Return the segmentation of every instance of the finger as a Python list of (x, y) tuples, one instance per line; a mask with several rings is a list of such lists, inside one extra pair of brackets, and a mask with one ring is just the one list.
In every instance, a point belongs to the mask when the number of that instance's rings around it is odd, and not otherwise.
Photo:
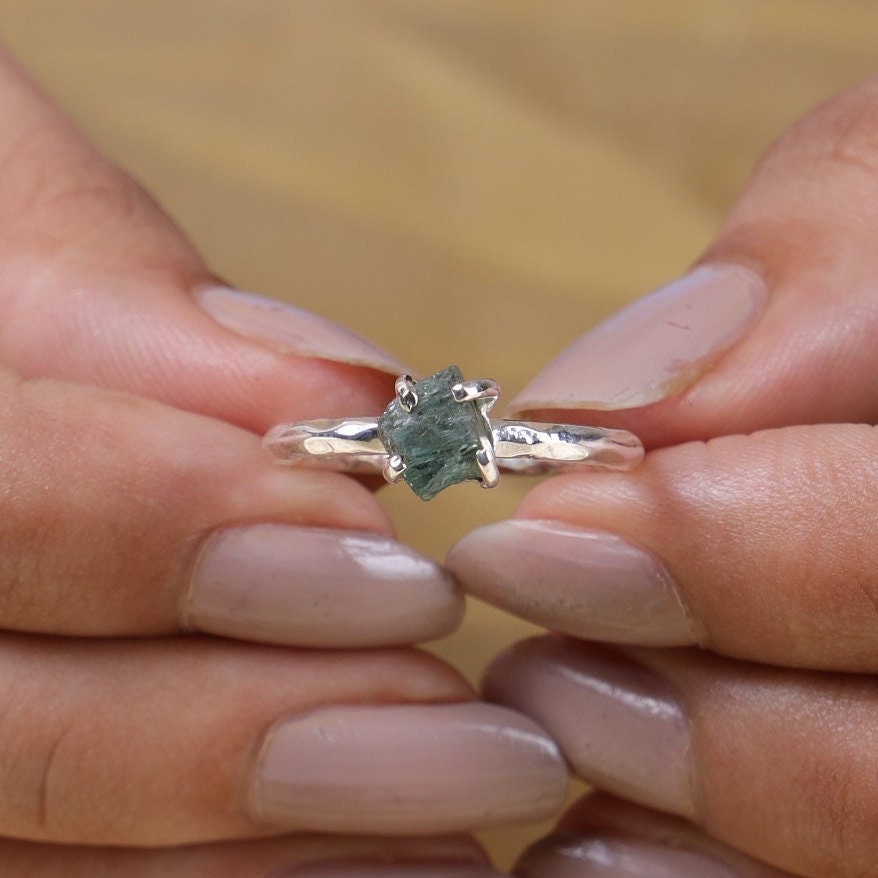
[(687, 821), (645, 809), (600, 793), (592, 793), (582, 798), (564, 815), (554, 833), (532, 845), (517, 862), (512, 874), (520, 878), (675, 878), (791, 878), (790, 874), (757, 862), (712, 839)]
[(874, 677), (797, 672), (734, 662), (694, 650), (617, 650), (559, 637), (546, 637), (525, 641), (497, 660), (486, 676), (487, 697), (531, 715), (555, 737), (577, 774), (601, 789), (643, 805), (692, 819), (718, 840), (757, 859), (807, 878), (876, 876), (874, 823), (878, 814), (877, 753), (878, 691)]
[(567, 772), (555, 745), (534, 723), (505, 709), (465, 700), (471, 691), (459, 676), (431, 657), (411, 651), (375, 651), (355, 653), (297, 652), (221, 642), (210, 638), (149, 641), (70, 641), (9, 636), (0, 642), (0, 773), (0, 836), (69, 843), (161, 846), (293, 831), (404, 835), (464, 831), (474, 827), (546, 817), (564, 802)]
[(391, 539), (386, 515), (367, 490), (340, 475), (274, 467), (264, 457), (258, 438), (236, 427), (137, 397), (53, 381), (23, 381), (0, 373), (0, 628), (71, 635), (108, 636), (174, 633), (186, 627), (233, 637), (300, 646), (346, 647), (403, 644), (448, 634), (460, 622), (464, 603), (457, 587), (437, 565)]
[(278, 420), (368, 414), (382, 409), (388, 397), (387, 379), (374, 370), (399, 374), (401, 366), (394, 358), (348, 330), (291, 306), (237, 293), (219, 284), (179, 231), (135, 183), (99, 155), (8, 58), (0, 54), (0, 264), (0, 360), (25, 377), (50, 377), (126, 390), (261, 432)]
[(568, 476), (538, 486), (519, 508), (520, 519), (483, 528), (466, 537), (451, 553), (448, 565), (469, 591), (540, 624), (589, 639), (648, 645), (698, 644), (727, 655), (780, 665), (858, 671), (878, 671), (878, 550), (874, 538), (876, 518), (871, 486), (878, 482), (878, 430), (861, 424), (786, 428), (663, 449), (652, 453), (638, 471), (624, 475)]
[(875, 422), (878, 415), (878, 292), (878, 259), (872, 235), (878, 220), (878, 77), (870, 78), (816, 109), (783, 135), (763, 159), (694, 272), (634, 304), (571, 345), (520, 394), (513, 407), (546, 419), (601, 423), (635, 430), (651, 447), (785, 425), (830, 422)]
[(353, 874), (386, 878), (497, 878), (499, 874), (490, 869), (484, 854), (473, 840), (463, 836), (437, 836), (413, 838), (377, 838), (350, 836), (321, 836), (311, 835), (212, 845), (197, 845), (161, 850), (60, 846), (0, 840), (0, 857), (6, 878), (95, 878), (99, 876), (124, 876), (128, 878), (201, 878), (238, 878), (245, 875), (254, 878), (339, 878)]

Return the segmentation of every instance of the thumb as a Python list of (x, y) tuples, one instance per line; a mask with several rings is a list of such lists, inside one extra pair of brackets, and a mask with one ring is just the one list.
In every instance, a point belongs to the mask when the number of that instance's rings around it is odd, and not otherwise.
[(48, 377), (121, 389), (260, 431), (279, 420), (366, 414), (382, 408), (388, 396), (386, 373), (406, 371), (393, 357), (348, 330), (301, 309), (237, 292), (222, 286), (159, 207), (131, 179), (100, 156), (8, 57), (0, 55), (0, 282), (0, 360), (24, 377)]
[(584, 421), (633, 429), (651, 447), (773, 427), (824, 422), (875, 422), (878, 405), (878, 254), (874, 238), (878, 222), (878, 77), (872, 77), (817, 108), (785, 133), (762, 160), (710, 247), (692, 272), (633, 304), (568, 346), (511, 404), (517, 413), (548, 419)]

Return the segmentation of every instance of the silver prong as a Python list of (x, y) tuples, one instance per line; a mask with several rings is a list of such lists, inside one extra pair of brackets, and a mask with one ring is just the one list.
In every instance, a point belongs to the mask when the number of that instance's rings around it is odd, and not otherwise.
[(499, 484), (500, 476), (499, 470), (496, 460), (493, 445), (489, 438), (483, 436), (480, 440), (480, 447), (476, 453), (476, 461), (481, 474), (481, 486), (486, 489), (495, 487)]
[(411, 412), (418, 403), (418, 397), (414, 389), (414, 381), (410, 375), (402, 375), (397, 378), (395, 382), (395, 391), (400, 404), (405, 411)]
[(383, 475), (386, 481), (391, 484), (395, 483), (400, 479), (406, 468), (405, 463), (399, 455), (392, 455), (388, 460), (383, 469)]
[(500, 387), (493, 379), (479, 379), (477, 380), (464, 382), (455, 384), (452, 388), (452, 395), (456, 402), (461, 402), (486, 399), (494, 401), (500, 397)]

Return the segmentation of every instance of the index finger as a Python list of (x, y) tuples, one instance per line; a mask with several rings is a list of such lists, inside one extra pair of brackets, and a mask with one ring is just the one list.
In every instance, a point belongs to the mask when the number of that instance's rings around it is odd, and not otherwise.
[(342, 326), (293, 306), (232, 290), (218, 281), (176, 226), (133, 180), (98, 153), (71, 123), (27, 78), (14, 62), (0, 50), (0, 335), (0, 361), (25, 378), (47, 377), (123, 390), (231, 422), (259, 433), (281, 420), (373, 414), (382, 410), (388, 398), (386, 373), (399, 374), (407, 369), (388, 353)]
[(340, 474), (278, 468), (267, 461), (257, 437), (235, 426), (138, 397), (49, 380), (24, 382), (0, 372), (0, 629), (98, 637), (171, 633), (188, 628), (231, 637), (297, 646), (358, 647), (409, 643), (449, 633), (461, 619), (464, 604), (458, 588), (436, 564), (391, 539), (391, 525), (371, 492)]
[(514, 401), (513, 409), (547, 419), (625, 427), (641, 436), (648, 448), (796, 424), (875, 421), (878, 411), (878, 259), (874, 238), (878, 215), (878, 77), (870, 78), (817, 108), (784, 134), (762, 160), (713, 241), (692, 272), (638, 301), (568, 346)]

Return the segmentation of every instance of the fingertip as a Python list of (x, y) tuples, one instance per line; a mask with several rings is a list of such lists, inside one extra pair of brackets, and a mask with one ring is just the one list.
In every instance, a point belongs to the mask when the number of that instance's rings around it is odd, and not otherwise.
[(320, 709), (291, 717), (272, 726), (260, 751), (251, 796), (253, 814), (266, 824), (327, 831), (412, 832), (443, 832), (543, 819), (559, 810), (565, 798), (568, 776), (558, 749), (544, 731), (531, 720), (504, 707), (478, 702), (451, 704), (350, 705)]
[(366, 532), (262, 523), (225, 528), (211, 534), (201, 549), (182, 605), (186, 624), (203, 632), (280, 645), (327, 648), (362, 648), (408, 644), (437, 638), (452, 632), (463, 618), (464, 601), (455, 583), (439, 566), (400, 543)]
[(819, 105), (778, 138), (758, 164), (716, 236), (692, 271), (626, 308), (573, 343), (539, 374), (512, 404), (513, 412), (545, 418), (629, 429), (652, 448), (728, 434), (804, 424), (875, 422), (878, 387), (875, 334), (878, 317), (875, 295), (878, 267), (871, 235), (876, 211), (874, 123), (878, 93), (874, 76)]
[(644, 407), (684, 392), (745, 336), (764, 310), (769, 294), (761, 278), (748, 268), (733, 264), (701, 264), (682, 277), (637, 300), (576, 340), (543, 370), (511, 403), (512, 411), (554, 408), (563, 409), (617, 410)]
[(256, 295), (224, 286), (213, 285), (195, 289), (192, 294), (194, 301), (218, 323), (238, 335), (255, 340), (280, 353), (306, 358), (313, 358), (362, 367), (394, 376), (408, 372), (406, 365), (386, 351), (362, 336), (320, 315), (295, 306), (289, 302)]
[(592, 792), (579, 799), (561, 818), (552, 833), (528, 847), (512, 868), (515, 878), (597, 878), (608, 874), (618, 878), (786, 878), (792, 878), (789, 874), (757, 862), (714, 840), (687, 821), (667, 814), (649, 810), (601, 792)]
[(365, 531), (392, 538), (396, 535), (395, 525), (386, 509), (378, 502), (373, 493), (361, 483), (343, 474), (298, 468), (292, 470), (271, 464), (275, 470), (272, 476), (281, 483), (281, 491), (286, 487), (296, 497), (296, 507), (291, 519), (298, 523), (327, 527), (348, 531)]
[[(614, 506), (613, 499), (618, 498), (620, 504), (638, 499), (637, 480), (641, 478), (645, 467), (652, 463), (649, 454), (645, 463), (632, 473), (597, 472), (580, 474), (569, 473), (556, 475), (537, 484), (520, 500), (514, 512), (514, 520), (549, 520), (565, 522), (577, 526), (601, 526), (607, 505)], [(609, 503), (601, 504), (604, 497)]]
[[(367, 871), (363, 874), (396, 878), (414, 874), (421, 878), (490, 878), (488, 857), (475, 839), (466, 835), (395, 837), (377, 837), (350, 835), (295, 834), (286, 836), (152, 849), (115, 846), (44, 844), (6, 839), (0, 840), (0, 859), (4, 867), (4, 878), (93, 878), (97, 875), (123, 875), (127, 878), (192, 878), (209, 875), (213, 878), (282, 878), (311, 875), (331, 876), (361, 874), (355, 871), (360, 863)], [(381, 872), (383, 864), (389, 871)]]
[(571, 526), (557, 521), (519, 518), (479, 528), (465, 537), (451, 550), (447, 564), (462, 584), (473, 595), (546, 628), (595, 641), (664, 646), (686, 645), (696, 640), (692, 624), (672, 580), (658, 557), (632, 542), (607, 530)]

